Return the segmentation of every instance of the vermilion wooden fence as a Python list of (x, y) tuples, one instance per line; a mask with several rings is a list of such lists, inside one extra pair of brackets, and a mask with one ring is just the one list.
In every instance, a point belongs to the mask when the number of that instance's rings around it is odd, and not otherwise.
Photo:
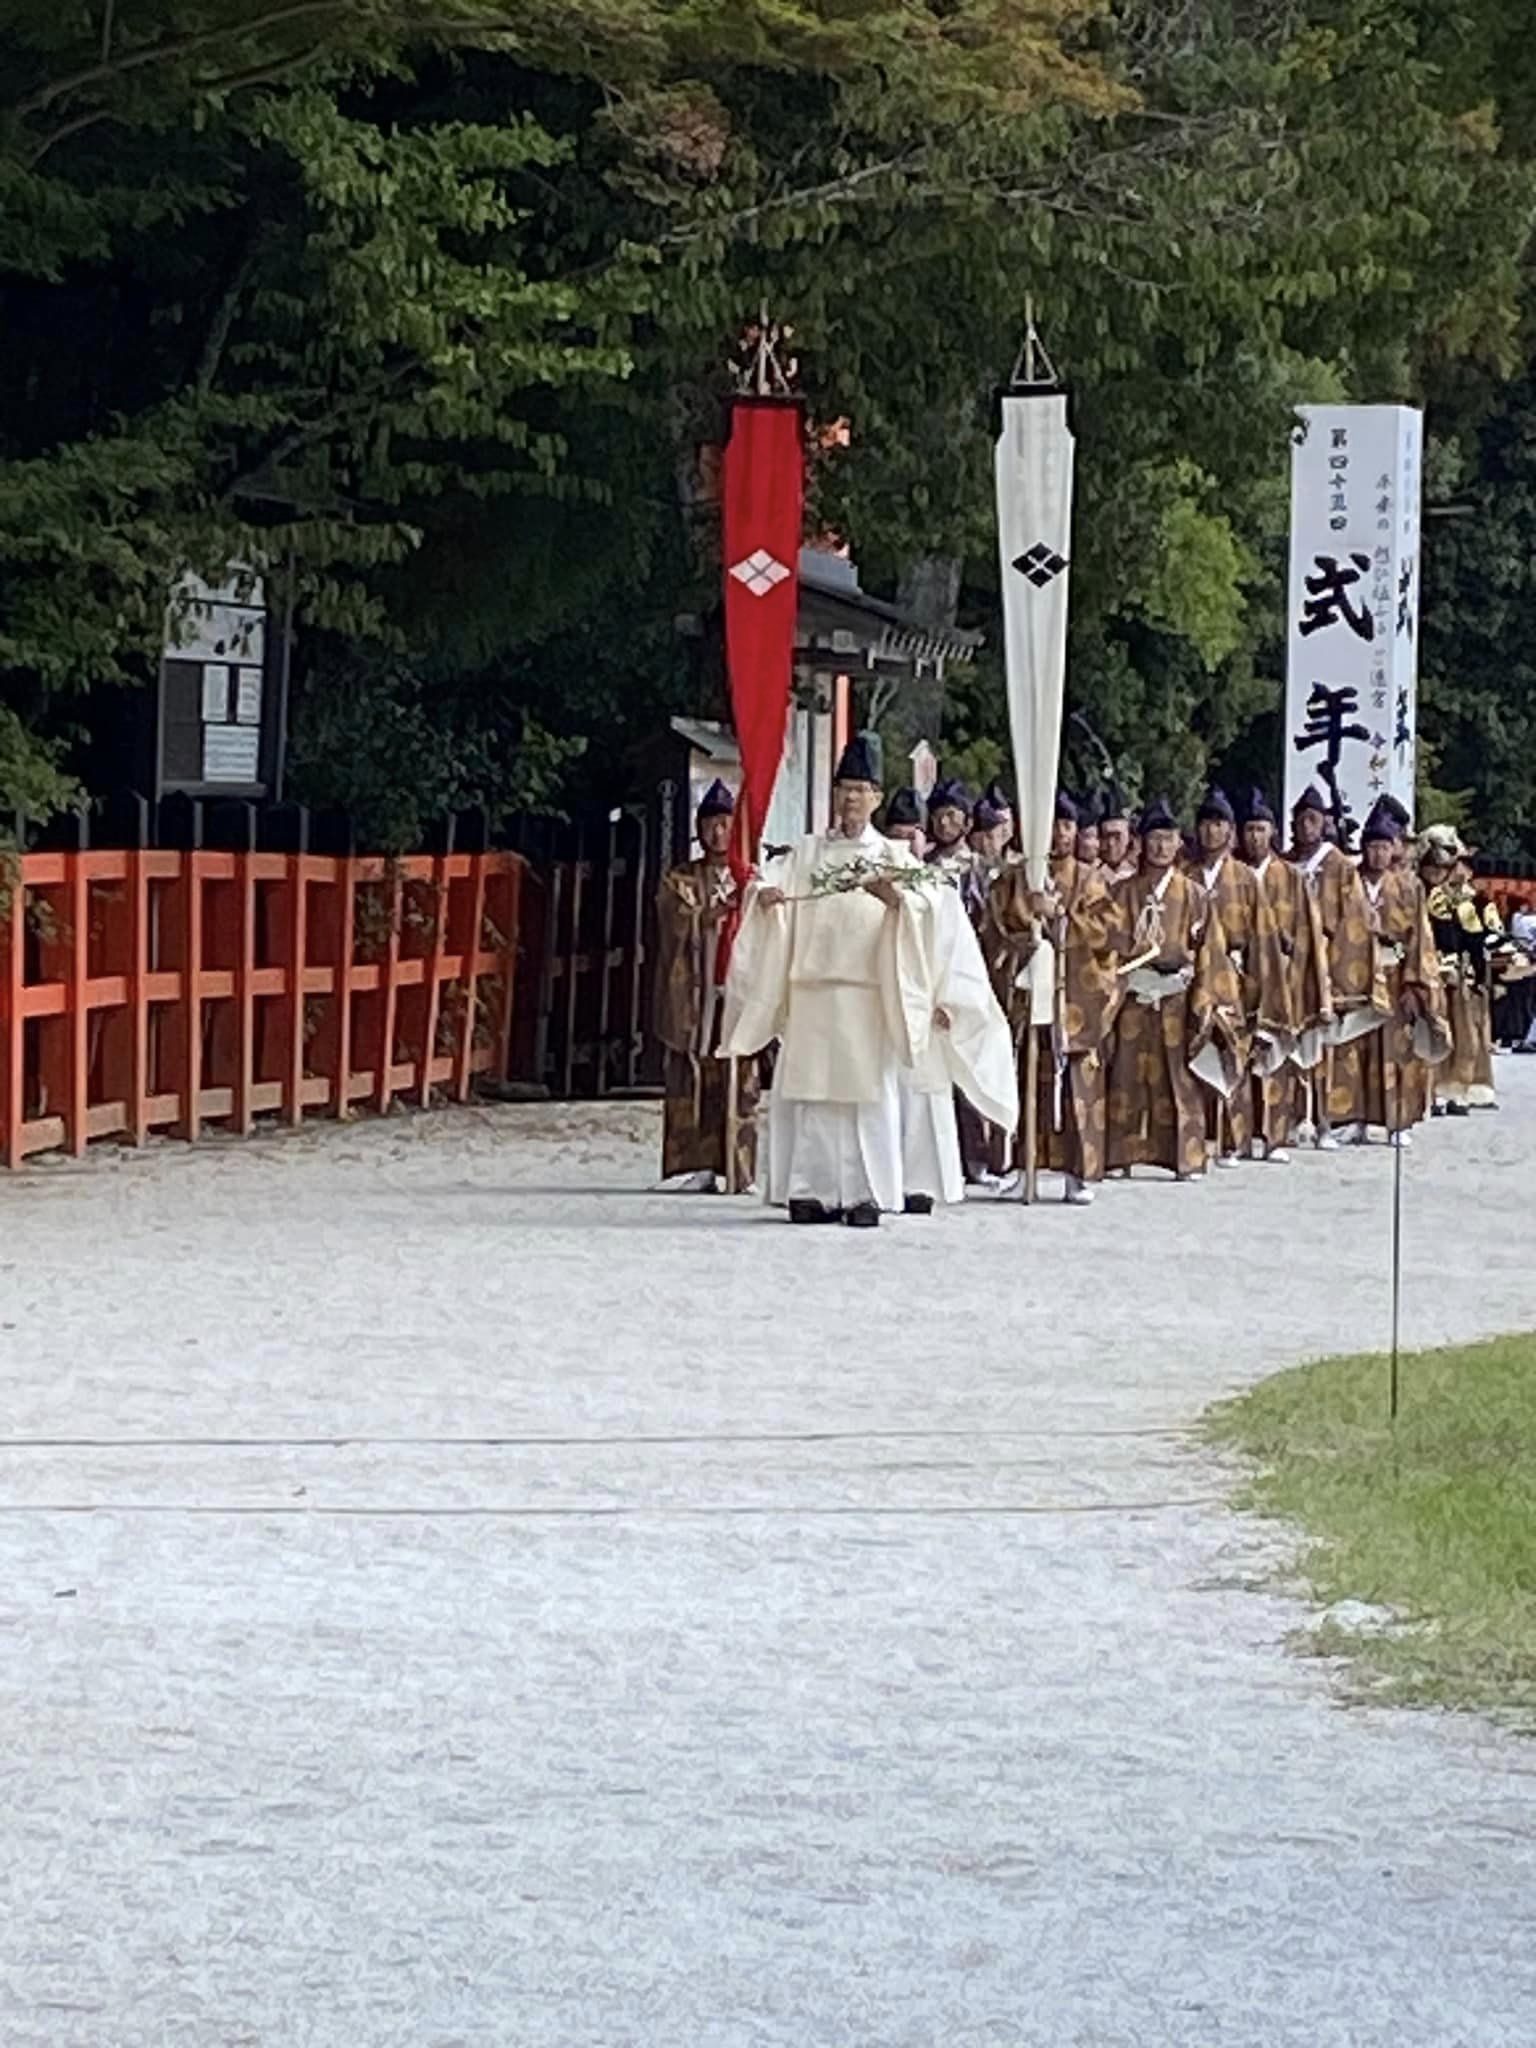
[(425, 1106), (436, 1092), (462, 1101), (479, 1072), (505, 1073), (511, 1031), (524, 861), (514, 853), (417, 855), (397, 861), (290, 854), (131, 850), (25, 854), (0, 876), (0, 1165), (59, 1147), (77, 1156), (96, 1138), (139, 1143), (158, 1130), (191, 1140), (210, 1122), (244, 1135), (263, 1113), (297, 1125), (309, 1111), (340, 1118), (402, 1098)]

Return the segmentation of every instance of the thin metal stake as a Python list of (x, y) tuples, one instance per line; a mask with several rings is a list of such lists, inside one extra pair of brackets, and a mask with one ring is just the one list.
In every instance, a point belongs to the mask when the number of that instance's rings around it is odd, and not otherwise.
[(1389, 1400), (1389, 1419), (1395, 1424), (1399, 1410), (1399, 1357), (1401, 1264), (1402, 1165), (1403, 1151), (1400, 1132), (1394, 1150), (1392, 1241), (1392, 1289)]

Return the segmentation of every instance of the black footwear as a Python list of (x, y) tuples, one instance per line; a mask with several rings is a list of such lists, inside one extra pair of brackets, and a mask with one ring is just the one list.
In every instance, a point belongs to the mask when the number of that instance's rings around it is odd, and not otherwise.
[(837, 1222), (840, 1218), (841, 1212), (812, 1199), (791, 1199), (788, 1205), (789, 1221), (798, 1224), (825, 1224)]
[(916, 1216), (930, 1215), (934, 1208), (934, 1197), (924, 1194), (907, 1194), (904, 1200), (904, 1213)]
[(1469, 1116), (1471, 1112), (1470, 1105), (1459, 1102), (1451, 1102), (1446, 1104), (1446, 1112), (1448, 1116), (1460, 1118)]
[(880, 1210), (874, 1202), (862, 1202), (855, 1205), (846, 1212), (843, 1220), (850, 1227), (858, 1229), (872, 1229), (878, 1227), (880, 1220)]

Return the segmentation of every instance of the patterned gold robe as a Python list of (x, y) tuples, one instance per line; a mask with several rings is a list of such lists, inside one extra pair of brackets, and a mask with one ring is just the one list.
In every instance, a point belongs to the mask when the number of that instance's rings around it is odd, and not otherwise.
[[(758, 1077), (756, 1060), (725, 1061), (718, 1058), (721, 989), (714, 976), (721, 912), (734, 898), (734, 883), (727, 865), (700, 858), (674, 867), (664, 876), (657, 895), (657, 965), (654, 994), (656, 1035), (666, 1049), (662, 1177), (712, 1170), (743, 1191), (755, 1180)], [(728, 1172), (727, 1151), (732, 1069), (736, 1090), (734, 1175)]]
[(1230, 851), (1211, 864), (1198, 857), (1186, 869), (1212, 899), (1241, 989), (1243, 1040), (1239, 1052), (1244, 1077), (1228, 1103), (1213, 1092), (1207, 1104), (1208, 1138), (1219, 1155), (1239, 1155), (1248, 1151), (1255, 1129), (1252, 1094), (1254, 1069), (1277, 1073), (1295, 1040), (1296, 1030), (1287, 965), (1267, 892), (1252, 868)]
[(1308, 856), (1291, 855), (1292, 862), (1314, 900), (1325, 945), (1331, 1018), (1328, 1028), (1329, 1045), (1317, 1067), (1300, 1075), (1299, 1096), (1310, 1101), (1313, 1121), (1325, 1128), (1335, 1044), (1346, 1042), (1381, 1025), (1391, 1006), (1376, 954), (1360, 874), (1354, 863), (1336, 846), (1327, 842)]
[[(1112, 939), (1114, 903), (1100, 870), (1069, 855), (1051, 860), (1051, 879), (1064, 907), (1052, 937), (1057, 953), (1056, 1017), (1038, 1030), (1036, 1165), (1091, 1183), (1102, 1180), (1105, 1163), (1105, 1089), (1104, 1046), (1119, 996)], [(1037, 947), (1042, 932), (1029, 910), (1027, 872), (1021, 863), (1003, 869), (991, 882), (983, 942), (1018, 1052), (1021, 1090), (1025, 1084), (1027, 1030), (1031, 1028), (1027, 992), (1017, 987), (1018, 975)], [(1022, 1163), (1022, 1131), (1015, 1162)]]
[(1279, 1070), (1251, 1078), (1252, 1126), (1268, 1152), (1288, 1146), (1304, 1114), (1308, 1071), (1318, 1063), (1332, 1020), (1326, 941), (1316, 899), (1295, 864), (1273, 851), (1255, 872), (1264, 891), (1285, 965), (1292, 1030), (1291, 1055)]
[[(1217, 915), (1199, 882), (1178, 871), (1143, 871), (1114, 891), (1115, 915), (1112, 936), (1124, 989), (1111, 1042), (1107, 1096), (1107, 1159), (1111, 1169), (1154, 1164), (1185, 1178), (1203, 1173), (1207, 1164), (1205, 1087), (1200, 1077), (1220, 1065), (1225, 1081), (1235, 1081), (1243, 1031), (1240, 988)], [(1166, 975), (1165, 994), (1150, 986), (1160, 969)]]
[(1335, 1126), (1376, 1126), (1394, 1134), (1424, 1119), (1429, 1110), (1431, 1065), (1445, 1057), (1450, 1043), (1439, 979), (1439, 968), (1423, 887), (1413, 875), (1392, 869), (1379, 878), (1363, 877), (1363, 888), (1380, 969), (1391, 1003), (1391, 1013), (1382, 1027), (1335, 1049), (1328, 1095), (1329, 1120)]
[(1438, 952), (1451, 1041), (1450, 1055), (1435, 1076), (1435, 1100), (1457, 1107), (1482, 1108), (1496, 1107), (1492, 1054), (1491, 1007), (1486, 966), (1486, 946), (1492, 928), (1478, 908), (1471, 885), (1459, 882), (1435, 887), (1428, 895), (1427, 907)]

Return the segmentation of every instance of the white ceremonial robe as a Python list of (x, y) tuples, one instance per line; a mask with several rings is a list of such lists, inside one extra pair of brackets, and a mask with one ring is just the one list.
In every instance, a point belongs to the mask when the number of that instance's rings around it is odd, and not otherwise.
[(926, 930), (929, 979), (935, 1002), (949, 1017), (949, 1030), (933, 1029), (921, 1059), (900, 1074), (905, 1192), (926, 1195), (949, 1204), (964, 1199), (964, 1178), (953, 1097), (957, 1088), (985, 1120), (1012, 1135), (1019, 1116), (1017, 1069), (1008, 1023), (994, 993), (976, 932), (954, 887), (938, 890)]
[(811, 879), (818, 870), (858, 858), (885, 864), (918, 865), (910, 850), (868, 827), (858, 838), (810, 834), (785, 858), (766, 867), (763, 879), (794, 900), (764, 908), (758, 884), (749, 887), (728, 977), (723, 1053), (747, 1058), (778, 1037), (780, 1049), (767, 1115), (767, 1172), (760, 1176), (770, 1204), (806, 1199), (844, 1210), (867, 1202), (898, 1212), (904, 1202), (899, 1072), (925, 1053), (933, 1009), (925, 928), (933, 910), (929, 889), (904, 891), (894, 909), (862, 890), (813, 897)]

